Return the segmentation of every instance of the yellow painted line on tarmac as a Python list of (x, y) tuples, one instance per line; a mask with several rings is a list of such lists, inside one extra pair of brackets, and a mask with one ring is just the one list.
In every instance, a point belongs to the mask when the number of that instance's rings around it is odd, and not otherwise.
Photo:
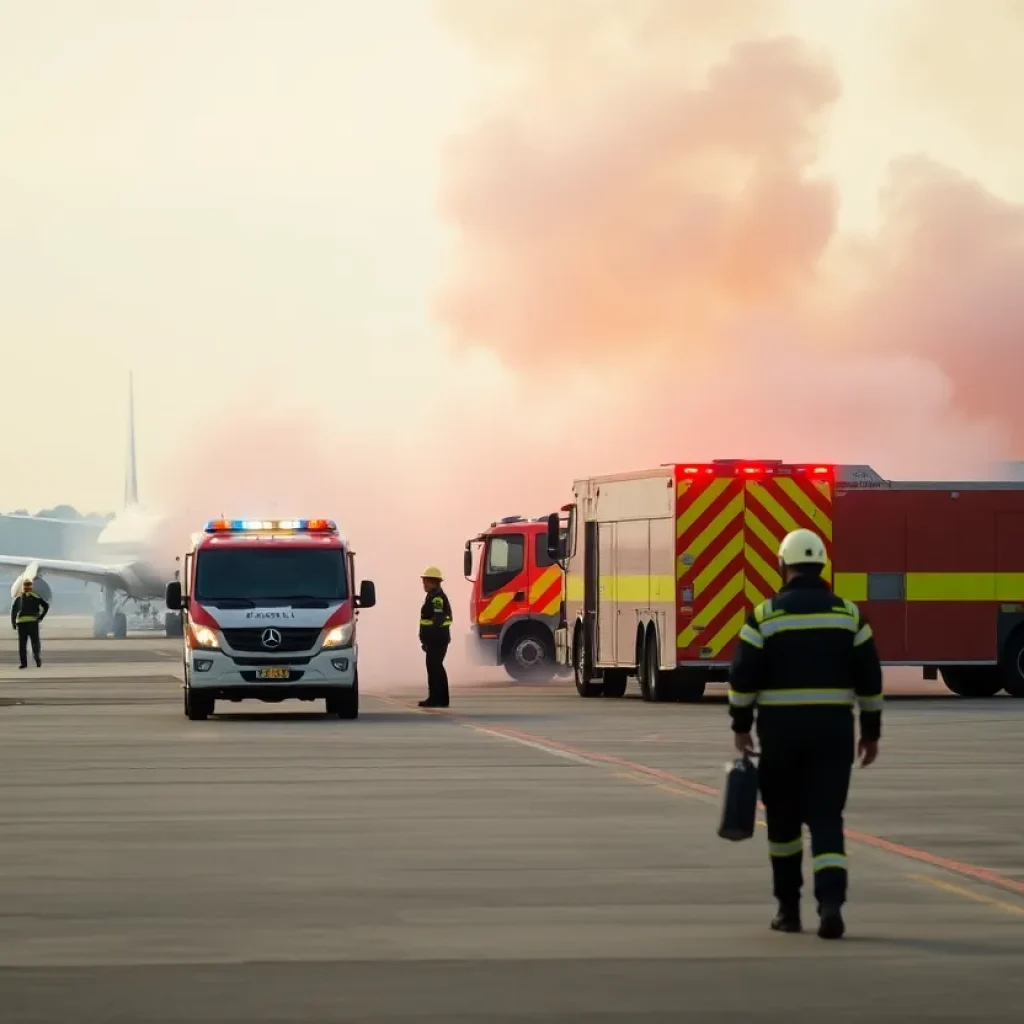
[(1008, 902), (928, 875), (918, 874), (913, 874), (906, 876), (918, 882), (926, 884), (942, 891), (979, 903), (994, 907), (1013, 915), (1024, 916), (1024, 906)]

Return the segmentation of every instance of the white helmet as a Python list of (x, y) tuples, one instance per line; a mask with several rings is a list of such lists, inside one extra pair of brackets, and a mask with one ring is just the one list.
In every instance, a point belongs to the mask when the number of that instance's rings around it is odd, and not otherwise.
[(803, 564), (814, 564), (824, 566), (827, 562), (827, 555), (824, 543), (819, 536), (809, 529), (798, 529), (791, 532), (784, 537), (780, 545), (778, 555), (780, 563), (784, 566), (790, 567)]

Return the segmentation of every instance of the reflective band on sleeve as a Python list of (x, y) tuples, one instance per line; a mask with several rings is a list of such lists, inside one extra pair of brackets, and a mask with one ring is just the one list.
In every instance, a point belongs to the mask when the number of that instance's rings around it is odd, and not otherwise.
[(770, 857), (775, 858), (784, 858), (803, 854), (803, 841), (801, 837), (796, 839), (785, 843), (779, 843), (769, 842), (769, 849)]
[(760, 626), (761, 635), (766, 638), (783, 631), (821, 629), (837, 629), (856, 633), (857, 629), (856, 619), (844, 612), (828, 612), (809, 614), (782, 614), (764, 621)]
[(813, 868), (814, 872), (832, 868), (846, 869), (847, 865), (847, 857), (843, 854), (831, 853), (817, 855), (813, 859)]
[(450, 619), (446, 619), (442, 622), (441, 626), (443, 627), (447, 627), (451, 626), (452, 622), (452, 620)]
[(860, 711), (865, 712), (881, 712), (883, 709), (883, 695), (875, 696), (857, 696), (857, 703)]
[(853, 706), (855, 695), (852, 689), (791, 689), (789, 690), (771, 690), (761, 691), (756, 698), (760, 706), (793, 706), (816, 705)]
[(862, 645), (872, 638), (873, 634), (870, 624), (865, 624), (856, 634), (853, 642), (854, 646), (858, 646)]
[(772, 609), (772, 602), (770, 599), (763, 602), (754, 609), (755, 620), (759, 623), (763, 621), (765, 617), (771, 613)]
[(761, 634), (745, 623), (739, 633), (739, 639), (758, 649), (764, 648), (764, 640)]
[(730, 705), (734, 707), (749, 707), (754, 705), (758, 699), (758, 693), (743, 693), (730, 689), (728, 695)]
[(418, 623), (422, 626), (433, 626), (433, 619), (426, 619), (422, 618)]

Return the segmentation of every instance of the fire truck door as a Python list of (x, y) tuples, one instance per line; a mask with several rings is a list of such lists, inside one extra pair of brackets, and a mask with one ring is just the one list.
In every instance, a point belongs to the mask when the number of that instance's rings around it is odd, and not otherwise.
[(598, 582), (597, 605), (597, 664), (614, 664), (616, 640), (616, 617), (617, 603), (616, 592), (615, 537), (616, 523), (598, 523)]

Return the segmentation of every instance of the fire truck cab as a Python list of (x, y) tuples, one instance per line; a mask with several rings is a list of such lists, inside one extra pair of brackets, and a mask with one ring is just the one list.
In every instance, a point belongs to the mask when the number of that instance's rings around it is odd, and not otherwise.
[(173, 611), (181, 611), (183, 620), (184, 712), (190, 720), (204, 719), (214, 712), (215, 701), (253, 699), (275, 703), (286, 699), (325, 700), (328, 713), (344, 719), (358, 718), (359, 700), (357, 625), (358, 610), (376, 605), (375, 585), (369, 580), (356, 584), (354, 551), (330, 519), (240, 520), (210, 520), (202, 532), (194, 535), (179, 579), (166, 585), (166, 605)]
[(558, 622), (562, 573), (555, 559), (549, 556), (547, 548), (547, 517), (528, 519), (518, 516), (510, 516), (491, 523), (489, 529), (466, 542), (464, 553), (464, 575), (472, 584), (470, 607), (470, 632), (467, 638), (470, 661), (479, 665), (503, 666), (512, 678), (521, 681), (549, 680), (556, 672), (554, 642), (554, 630)]

